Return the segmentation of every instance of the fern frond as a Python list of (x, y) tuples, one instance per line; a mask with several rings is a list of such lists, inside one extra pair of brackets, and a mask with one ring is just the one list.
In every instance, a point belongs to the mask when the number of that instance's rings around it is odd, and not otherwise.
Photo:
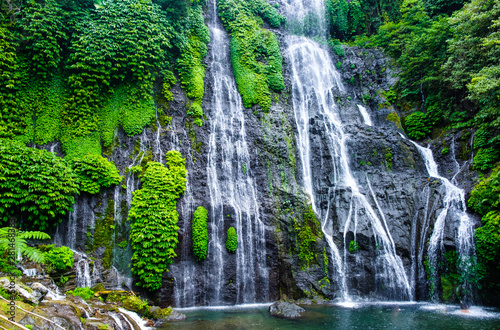
[(36, 248), (27, 246), (24, 250), (23, 253), (23, 255), (27, 257), (30, 260), (37, 263), (45, 263), (46, 259), (45, 253), (44, 253), (37, 249)]
[(19, 237), (25, 239), (32, 239), (43, 240), (47, 240), (51, 239), (50, 235), (47, 234), (43, 232), (37, 231), (27, 231), (25, 232), (19, 232), (18, 238)]

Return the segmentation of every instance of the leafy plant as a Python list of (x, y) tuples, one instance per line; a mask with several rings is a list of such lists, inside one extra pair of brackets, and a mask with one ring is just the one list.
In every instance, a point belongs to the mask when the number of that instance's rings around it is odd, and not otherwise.
[(99, 193), (101, 187), (109, 187), (117, 184), (123, 180), (114, 164), (103, 157), (99, 155), (92, 154), (88, 154), (80, 158), (75, 158), (71, 159), (71, 165), (76, 176), (76, 180), (79, 186), (79, 190), (94, 194)]
[(195, 256), (196, 260), (201, 261), (205, 259), (207, 255), (208, 243), (208, 237), (207, 220), (208, 212), (202, 205), (195, 210), (193, 217), (192, 231), (193, 245), (193, 252)]
[(349, 245), (348, 249), (350, 253), (355, 253), (360, 250), (360, 246), (359, 245), (356, 241), (352, 240)]
[(226, 247), (229, 252), (233, 253), (236, 251), (237, 247), (237, 235), (236, 231), (234, 227), (229, 227), (227, 232)]
[(410, 138), (419, 140), (424, 138), (424, 137), (431, 132), (431, 126), (426, 115), (426, 114), (418, 111), (411, 114), (405, 118), (405, 126), (407, 133)]
[(87, 287), (78, 287), (73, 290), (67, 291), (66, 293), (71, 295), (80, 297), (85, 300), (88, 300), (95, 296), (95, 293), (91, 288)]
[(163, 274), (176, 256), (175, 249), (178, 242), (178, 214), (176, 210), (177, 199), (184, 193), (187, 173), (184, 160), (178, 151), (169, 151), (166, 155), (168, 168), (157, 162), (147, 162), (144, 174), (141, 175), (142, 188), (135, 191), (134, 196), (128, 218), (131, 222), (130, 242), (134, 252), (132, 258), (132, 272), (140, 277), (138, 285), (151, 291), (160, 288)]
[(56, 247), (52, 246), (45, 254), (46, 258), (46, 261), (54, 270), (59, 271), (64, 271), (68, 268), (72, 267), (74, 263), (74, 254), (72, 250), (66, 246)]
[(73, 173), (64, 160), (47, 151), (29, 148), (18, 142), (10, 140), (2, 139), (0, 143), (0, 217), (5, 222), (14, 217), (24, 220), (20, 223), (23, 227), (44, 230), (61, 222), (74, 203), (74, 197), (77, 192), (77, 186), (75, 182)]

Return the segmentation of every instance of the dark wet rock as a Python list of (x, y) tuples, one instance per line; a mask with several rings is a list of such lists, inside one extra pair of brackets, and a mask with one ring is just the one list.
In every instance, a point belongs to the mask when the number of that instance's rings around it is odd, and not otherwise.
[(287, 318), (297, 318), (301, 317), (303, 312), (306, 310), (292, 303), (284, 302), (275, 302), (269, 307), (269, 311), (273, 316)]

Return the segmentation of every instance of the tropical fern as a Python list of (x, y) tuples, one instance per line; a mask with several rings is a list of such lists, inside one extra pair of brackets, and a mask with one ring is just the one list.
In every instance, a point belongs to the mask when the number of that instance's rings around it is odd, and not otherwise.
[(39, 250), (33, 247), (28, 246), (26, 240), (30, 239), (45, 240), (51, 239), (49, 235), (43, 232), (37, 231), (19, 231), (18, 229), (10, 227), (4, 227), (0, 229), (0, 252), (5, 253), (10, 247), (11, 242), (9, 238), (9, 233), (13, 231), (15, 232), (14, 241), (14, 247), (17, 255), (21, 254), (26, 257), (30, 260), (37, 263), (45, 263), (45, 254)]

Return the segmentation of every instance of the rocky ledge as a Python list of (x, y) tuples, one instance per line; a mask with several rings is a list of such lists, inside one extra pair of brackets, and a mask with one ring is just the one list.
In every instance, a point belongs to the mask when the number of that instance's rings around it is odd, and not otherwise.
[[(183, 321), (186, 316), (173, 310), (171, 307), (163, 308), (148, 305), (148, 303), (137, 296), (131, 291), (105, 290), (103, 286), (91, 288), (79, 288), (80, 290), (69, 291), (65, 296), (58, 294), (52, 290), (50, 285), (38, 282), (27, 282), (25, 278), (15, 280), (15, 284), (11, 285), (10, 278), (0, 278), (0, 309), (7, 311), (13, 310), (11, 300), (15, 303), (14, 321), (28, 329), (36, 330), (51, 329), (55, 327), (59, 329), (84, 329), (95, 330), (104, 329), (127, 330), (136, 330), (154, 326), (158, 326), (170, 321)], [(1, 319), (0, 326), (10, 328), (13, 324)]]

